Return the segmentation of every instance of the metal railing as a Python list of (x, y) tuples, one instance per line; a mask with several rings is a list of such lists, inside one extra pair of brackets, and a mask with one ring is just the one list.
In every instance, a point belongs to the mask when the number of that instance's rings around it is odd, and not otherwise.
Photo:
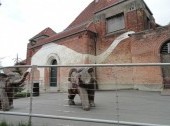
[(13, 66), (5, 67), (1, 67), (0, 69), (19, 68), (31, 68), (30, 89), (29, 107), (29, 111), (28, 113), (22, 112), (6, 112), (0, 111), (0, 115), (8, 115), (19, 116), (23, 116), (28, 117), (28, 120), (29, 124), (32, 124), (32, 119), (33, 117), (50, 119), (69, 120), (75, 121), (90, 122), (96, 123), (111, 124), (119, 125), (136, 126), (170, 126), (170, 125), (166, 125), (147, 123), (134, 122), (126, 121), (121, 121), (119, 117), (120, 115), (119, 111), (121, 110), (121, 106), (119, 105), (120, 99), (118, 92), (119, 92), (119, 88), (118, 90), (116, 86), (115, 92), (116, 102), (116, 114), (117, 120), (113, 120), (89, 118), (85, 118), (69, 116), (59, 116), (48, 114), (38, 114), (34, 113), (33, 108), (34, 104), (32, 103), (34, 102), (33, 99), (34, 99), (33, 94), (35, 92), (33, 92), (34, 74), (34, 69), (39, 68), (44, 68), (55, 67), (59, 68), (62, 67), (66, 68), (71, 67), (111, 67), (109, 68), (120, 67), (157, 67), (170, 66), (170, 63), (133, 63), (135, 64), (130, 63), (128, 64), (84, 64), (66, 65), (40, 65), (42, 66), (36, 65)]

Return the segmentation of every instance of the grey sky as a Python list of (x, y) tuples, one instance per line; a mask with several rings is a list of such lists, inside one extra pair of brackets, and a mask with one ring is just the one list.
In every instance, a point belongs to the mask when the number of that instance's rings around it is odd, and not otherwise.
[(166, 24), (170, 23), (170, 9), (169, 4), (170, 6), (170, 0), (144, 0), (152, 12), (154, 17), (155, 17), (156, 22), (161, 25), (168, 25)]
[[(5, 59), (1, 60), (3, 66), (13, 65), (14, 64), (14, 60), (12, 59), (16, 58), (17, 53), (22, 60), (26, 58), (26, 52), (28, 40), (35, 35), (47, 27), (51, 27), (54, 31), (59, 32), (60, 32), (70, 24), (78, 15), (89, 3), (93, 1), (94, 0), (1, 0), (2, 6), (0, 6), (0, 57), (6, 57)], [(147, 4), (151, 11), (152, 11), (157, 23), (161, 25), (167, 25), (170, 21), (170, 9), (168, 5), (170, 5), (170, 0), (144, 0)]]

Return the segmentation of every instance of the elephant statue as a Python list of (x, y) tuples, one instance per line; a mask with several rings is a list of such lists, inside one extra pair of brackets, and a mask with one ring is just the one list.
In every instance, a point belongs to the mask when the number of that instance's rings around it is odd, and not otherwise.
[(17, 87), (22, 85), (25, 80), (29, 72), (25, 72), (22, 76), (18, 73), (16, 72), (10, 72), (6, 74), (2, 73), (0, 73), (0, 109), (2, 109), (4, 111), (9, 111), (11, 107), (12, 109), (13, 107), (13, 101), (14, 87)]
[(69, 73), (69, 77), (68, 80), (70, 83), (69, 82), (68, 93), (68, 104), (71, 105), (75, 105), (74, 99), (77, 93), (78, 94), (79, 94), (81, 101), (83, 109), (87, 111), (90, 110), (90, 107), (95, 107), (94, 99), (97, 82), (94, 76), (94, 70), (91, 66), (90, 68), (80, 68), (78, 69), (74, 68), (70, 69)]

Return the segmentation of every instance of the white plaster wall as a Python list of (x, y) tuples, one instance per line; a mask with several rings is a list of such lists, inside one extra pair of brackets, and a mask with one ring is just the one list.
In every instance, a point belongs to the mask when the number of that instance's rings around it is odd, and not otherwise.
[[(57, 57), (59, 61), (57, 61), (59, 65), (63, 65), (72, 64), (80, 63), (80, 61), (84, 61), (88, 56), (88, 54), (81, 54), (71, 49), (66, 47), (67, 46), (60, 45), (53, 43), (49, 43), (51, 44), (47, 44), (42, 47), (32, 58), (31, 64), (34, 65), (51, 65), (49, 64), (48, 63), (49, 58), (51, 58), (50, 55), (53, 54), (54, 58)], [(57, 56), (54, 56), (55, 55)]]
[[(39, 51), (34, 54), (31, 60), (31, 65), (50, 65), (50, 61), (53, 59), (56, 59), (59, 66), (60, 65), (77, 64), (78, 64), (86, 60), (87, 59), (89, 59), (90, 63), (96, 63), (98, 64), (103, 62), (111, 53), (117, 46), (120, 43), (125, 39), (129, 37), (128, 35), (134, 33), (133, 31), (129, 31), (131, 32), (127, 32), (121, 35), (114, 40), (111, 45), (106, 51), (101, 54), (96, 56), (87, 54), (82, 54), (75, 51), (65, 46), (56, 44), (54, 43), (50, 43), (43, 46)], [(41, 68), (40, 77), (43, 78), (44, 78), (44, 72)]]
[(134, 33), (134, 32), (130, 31), (132, 32), (127, 32), (121, 35), (114, 40), (111, 45), (106, 51), (101, 54), (96, 56), (87, 54), (82, 54), (75, 51), (65, 46), (56, 44), (55, 43), (51, 43), (44, 45), (37, 53), (36, 52), (32, 58), (31, 63), (33, 65), (51, 65), (47, 63), (49, 59), (51, 54), (54, 58), (57, 58), (57, 61), (59, 65), (76, 64), (81, 62), (88, 58), (91, 62), (92, 63), (101, 63), (107, 58), (120, 42), (125, 39), (129, 37), (128, 35)]

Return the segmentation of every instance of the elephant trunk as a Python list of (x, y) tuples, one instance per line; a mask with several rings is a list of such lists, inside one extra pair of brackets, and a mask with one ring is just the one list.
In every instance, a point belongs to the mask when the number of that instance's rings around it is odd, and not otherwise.
[(15, 80), (15, 79), (9, 83), (11, 83), (12, 84), (20, 86), (18, 85), (20, 85), (24, 82), (26, 78), (29, 73), (30, 72), (25, 72), (20, 79)]

